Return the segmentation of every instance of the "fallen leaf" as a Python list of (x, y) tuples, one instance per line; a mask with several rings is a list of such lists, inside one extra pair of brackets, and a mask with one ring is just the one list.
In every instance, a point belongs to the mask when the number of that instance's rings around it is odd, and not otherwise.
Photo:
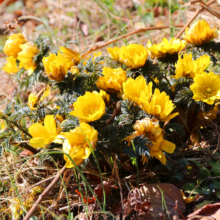
[[(187, 216), (187, 219), (194, 220), (198, 220), (196, 219), (203, 220), (216, 220), (220, 219), (220, 203), (216, 203), (214, 204), (209, 204), (204, 206), (198, 210)], [(200, 216), (200, 218), (197, 217)]]
[[(111, 183), (104, 181), (103, 182), (104, 188), (105, 190), (105, 194), (108, 195), (111, 193), (113, 187), (114, 188), (119, 188), (113, 185), (111, 185)], [(94, 190), (95, 194), (96, 194), (98, 199), (101, 199), (103, 196), (103, 188), (101, 182)]]
[[(167, 219), (168, 217), (169, 219), (168, 215), (169, 213), (170, 219), (178, 219), (179, 216), (179, 212), (175, 209), (177, 203), (178, 208), (182, 214), (183, 213), (184, 213), (186, 209), (185, 203), (183, 199), (179, 189), (175, 186), (171, 184), (165, 183), (160, 183), (156, 184), (149, 184), (144, 186), (140, 188), (141, 196), (143, 201), (151, 202), (151, 206), (149, 212), (153, 218), (155, 220), (160, 220), (164, 219), (164, 213)], [(166, 212), (165, 208), (164, 203), (166, 204), (167, 210)], [(163, 191), (163, 200), (162, 198), (161, 191)]]

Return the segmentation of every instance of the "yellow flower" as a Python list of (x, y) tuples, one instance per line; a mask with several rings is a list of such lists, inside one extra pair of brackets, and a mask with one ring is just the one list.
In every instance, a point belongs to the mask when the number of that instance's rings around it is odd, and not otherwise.
[(120, 58), (119, 59), (119, 54), (120, 48), (119, 47), (115, 47), (113, 48), (107, 48), (108, 53), (109, 53), (111, 58), (119, 62)]
[(104, 101), (100, 95), (101, 94), (95, 93), (86, 92), (84, 96), (79, 97), (75, 103), (73, 103), (74, 111), (70, 112), (70, 114), (75, 116), (78, 117), (81, 122), (90, 122), (95, 121), (101, 118), (105, 113), (105, 105)]
[(22, 50), (22, 51), (18, 53), (18, 57), (16, 58), (20, 61), (19, 64), (19, 68), (25, 68), (23, 69), (28, 70), (28, 73), (29, 75), (33, 73), (33, 72), (36, 68), (37, 67), (35, 61), (34, 63), (34, 58), (39, 52), (39, 51), (36, 45), (32, 43), (28, 43), (20, 45), (20, 47)]
[(28, 96), (28, 106), (31, 110), (35, 110), (37, 108), (35, 106), (38, 100), (38, 96), (36, 94), (32, 93)]
[(3, 70), (7, 73), (10, 74), (14, 74), (19, 71), (19, 69), (16, 62), (16, 58), (15, 58), (11, 56), (10, 57), (6, 57), (7, 62), (2, 69)]
[(182, 77), (190, 78), (194, 78), (196, 74), (201, 74), (208, 66), (210, 62), (210, 56), (208, 55), (204, 55), (195, 60), (193, 60), (192, 55), (192, 53), (188, 54), (184, 54), (182, 59), (180, 54), (179, 57), (179, 58), (176, 64), (175, 65), (176, 69), (175, 74), (177, 74), (173, 76), (173, 78), (178, 79)]
[(146, 137), (151, 141), (152, 145), (151, 145), (147, 143), (146, 144), (149, 148), (151, 157), (155, 157), (159, 160), (160, 160), (162, 164), (166, 164), (166, 158), (163, 152), (164, 151), (170, 154), (174, 152), (175, 148), (175, 144), (163, 139), (164, 131), (160, 128), (159, 121), (156, 119), (151, 119), (146, 117), (146, 118), (136, 121), (134, 128), (135, 132), (131, 135), (125, 138), (126, 141), (128, 141), (130, 147), (130, 142), (136, 137), (142, 135)]
[(31, 93), (28, 98), (28, 105), (31, 110), (35, 110), (36, 108), (35, 106), (39, 103), (37, 102), (44, 101), (42, 100), (48, 96), (50, 91), (50, 87), (48, 86), (42, 90), (37, 94)]
[(186, 28), (185, 33), (186, 34), (182, 37), (189, 43), (195, 45), (202, 45), (212, 40), (218, 36), (218, 32), (215, 27), (211, 28), (208, 23), (204, 20), (199, 20), (193, 24), (190, 28)]
[(79, 64), (81, 59), (81, 57), (79, 53), (71, 49), (65, 47), (61, 47), (59, 48), (60, 50), (63, 54), (64, 59), (66, 60), (66, 65), (69, 67), (67, 68), (72, 68), (70, 67), (75, 66)]
[(3, 51), (6, 55), (10, 56), (14, 56), (12, 57), (16, 58), (18, 53), (22, 50), (20, 47), (20, 45), (26, 43), (26, 40), (24, 36), (20, 33), (18, 34), (14, 34), (8, 37), (8, 39), (5, 44)]
[(79, 74), (80, 73), (78, 67), (76, 66), (72, 66), (70, 70), (69, 71), (73, 74)]
[(188, 204), (194, 201), (196, 200), (192, 197), (186, 197), (186, 196), (182, 190), (180, 190), (182, 196), (185, 203)]
[(33, 138), (31, 140), (30, 138), (29, 144), (34, 147), (39, 148), (44, 148), (52, 142), (57, 142), (57, 136), (61, 129), (56, 127), (56, 123), (53, 115), (47, 115), (44, 120), (44, 127), (42, 124), (38, 123), (36, 123), (30, 126), (28, 130), (29, 130), (29, 132)]
[(156, 116), (159, 120), (163, 121), (167, 121), (170, 120), (175, 117), (179, 113), (174, 113), (170, 115), (170, 114), (174, 109), (175, 107), (170, 98), (165, 92), (160, 93), (159, 89), (155, 89), (154, 93), (151, 100), (147, 99), (145, 93), (142, 92), (141, 95), (141, 103), (140, 107), (149, 114), (152, 115)]
[(119, 55), (119, 61), (124, 64), (128, 67), (132, 69), (140, 68), (145, 65), (146, 61), (148, 57), (148, 52), (146, 48), (142, 45), (135, 44), (131, 44), (127, 46), (122, 46), (119, 51), (118, 53)]
[(96, 84), (98, 88), (110, 93), (116, 94), (117, 93), (121, 93), (122, 91), (122, 85), (127, 79), (126, 73), (122, 68), (112, 69), (108, 67), (104, 67), (102, 73), (104, 76), (99, 77), (98, 82), (97, 80)]
[(163, 41), (156, 45), (157, 44), (153, 44), (153, 46), (149, 40), (147, 46), (148, 49), (151, 53), (151, 57), (152, 59), (156, 58), (160, 58), (164, 57), (168, 54), (171, 55), (180, 52), (186, 46), (186, 42), (178, 39), (172, 38), (169, 42), (164, 36)]
[(123, 99), (126, 100), (131, 101), (131, 100), (137, 104), (141, 104), (140, 98), (141, 94), (141, 92), (144, 93), (148, 100), (149, 101), (151, 97), (152, 93), (152, 82), (150, 82), (147, 86), (145, 78), (142, 76), (138, 76), (135, 80), (131, 78), (130, 78), (125, 82), (123, 84), (123, 93), (124, 91)]
[(60, 81), (64, 80), (64, 79), (66, 75), (68, 70), (68, 66), (66, 65), (66, 61), (63, 55), (58, 51), (58, 53), (57, 55), (50, 53), (48, 57), (44, 57), (42, 61), (45, 69), (46, 73), (50, 79), (60, 82)]
[(220, 79), (219, 75), (215, 75), (213, 72), (209, 72), (209, 73), (204, 72), (199, 75), (196, 75), (194, 78), (194, 82), (190, 87), (193, 93), (193, 99), (196, 101), (201, 101), (206, 103), (210, 105), (214, 104), (215, 101), (220, 98)]
[(104, 91), (102, 90), (100, 90), (99, 94), (100, 94), (106, 105), (107, 107), (109, 105), (111, 100), (110, 99), (110, 95)]
[(0, 132), (3, 132), (6, 128), (7, 125), (5, 120), (1, 119), (0, 120)]
[[(63, 151), (68, 154), (69, 154), (72, 159), (75, 163), (77, 165), (79, 165), (83, 163), (86, 158), (88, 158), (91, 153), (91, 150), (89, 144), (90, 144), (93, 150), (95, 149), (97, 141), (98, 141), (98, 132), (92, 127), (89, 124), (82, 122), (79, 127), (77, 127), (73, 130), (67, 133), (67, 132), (63, 133), (63, 135), (66, 139), (63, 144)], [(68, 156), (64, 155), (64, 158), (66, 162), (65, 167), (70, 168), (74, 167), (74, 165), (71, 161)]]

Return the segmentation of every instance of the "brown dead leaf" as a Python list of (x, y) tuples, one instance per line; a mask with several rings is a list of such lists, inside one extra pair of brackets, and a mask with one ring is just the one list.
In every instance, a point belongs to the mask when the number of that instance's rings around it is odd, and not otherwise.
[(217, 203), (213, 204), (209, 204), (204, 206), (198, 210), (187, 216), (187, 219), (192, 220), (216, 220), (220, 219), (220, 203)]
[(162, 207), (162, 198), (160, 188), (163, 192), (164, 198), (170, 217), (170, 219), (178, 219), (179, 215), (178, 211), (176, 209), (175, 211), (176, 204), (176, 200), (179, 209), (181, 213), (184, 213), (186, 209), (185, 204), (179, 189), (175, 186), (171, 184), (165, 183), (160, 183), (156, 184), (149, 184), (142, 187), (140, 189), (142, 200), (147, 201), (151, 203), (151, 207), (149, 211), (152, 216), (154, 220), (162, 220), (165, 213), (167, 218), (169, 216), (168, 215), (166, 211)]
[[(104, 188), (105, 190), (105, 194), (108, 195), (111, 193), (113, 187), (114, 188), (119, 188), (113, 185), (109, 182), (103, 181)], [(95, 193), (98, 199), (101, 199), (103, 196), (103, 188), (101, 182), (94, 190)]]

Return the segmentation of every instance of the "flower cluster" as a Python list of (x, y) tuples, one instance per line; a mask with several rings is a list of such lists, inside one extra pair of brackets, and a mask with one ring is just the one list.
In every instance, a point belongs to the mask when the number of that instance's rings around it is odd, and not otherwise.
[(164, 92), (161, 93), (158, 89), (155, 89), (154, 94), (152, 94), (152, 82), (151, 82), (147, 85), (145, 80), (143, 76), (139, 76), (134, 80), (131, 78), (128, 79), (126, 83), (123, 84), (124, 94), (123, 98), (128, 100), (129, 101), (133, 100), (132, 101), (139, 105), (141, 109), (142, 109), (147, 113), (156, 117), (162, 121), (166, 121), (170, 120), (177, 115), (178, 115), (178, 113), (174, 113), (170, 115), (170, 113), (174, 110), (175, 106), (174, 105), (170, 99), (170, 97)]
[[(21, 103), (12, 107), (7, 107), (6, 116), (0, 116), (1, 134), (11, 138), (11, 132), (16, 132), (16, 141), (22, 139), (33, 147), (48, 150), (61, 148), (64, 153), (63, 157), (68, 168), (88, 162), (92, 158), (91, 153), (97, 154), (100, 158), (106, 158), (109, 162), (116, 153), (121, 158), (124, 151), (131, 157), (135, 156), (131, 151), (131, 141), (138, 137), (145, 152), (138, 152), (142, 157), (143, 163), (148, 163), (151, 157), (157, 158), (162, 164), (166, 164), (166, 157), (164, 152), (172, 154), (176, 148), (175, 138), (172, 132), (185, 131), (189, 133), (193, 130), (192, 125), (197, 126), (197, 118), (203, 116), (208, 112), (214, 113), (217, 118), (218, 104), (220, 97), (220, 78), (214, 67), (216, 59), (214, 39), (218, 36), (216, 28), (211, 28), (206, 21), (202, 20), (196, 22), (186, 29), (183, 39), (167, 38), (156, 44), (149, 41), (147, 45), (131, 44), (119, 47), (107, 48), (109, 56), (102, 56), (101, 52), (83, 55), (72, 49), (68, 43), (54, 49), (47, 40), (39, 38), (32, 42), (28, 41), (22, 34), (14, 34), (9, 37), (4, 47), (7, 62), (2, 69), (9, 74), (16, 74), (22, 85), (28, 90), (32, 87), (33, 92), (29, 95), (27, 105)], [(192, 122), (185, 116), (193, 115)], [(185, 140), (190, 139), (190, 134), (186, 134)], [(179, 136), (183, 138), (183, 133), (179, 132)], [(212, 48), (204, 49), (212, 44)], [(19, 135), (16, 128), (21, 130)], [(136, 150), (142, 147), (135, 146)], [(41, 89), (36, 89), (39, 84)], [(179, 125), (182, 129), (176, 129)], [(20, 76), (24, 72), (24, 76)]]
[[(23, 69), (27, 70), (29, 75), (32, 74), (36, 67), (36, 62), (35, 64), (34, 58), (38, 53), (39, 52), (38, 47), (34, 44), (26, 41), (25, 37), (21, 34), (20, 33), (18, 34), (14, 34), (10, 36), (8, 40), (7, 40), (3, 50), (5, 54), (9, 56), (7, 59), (7, 62), (3, 68), (4, 71), (10, 74), (13, 74), (17, 72), (20, 68), (25, 68)], [(16, 60), (20, 61), (19, 62), (19, 67), (18, 69)]]

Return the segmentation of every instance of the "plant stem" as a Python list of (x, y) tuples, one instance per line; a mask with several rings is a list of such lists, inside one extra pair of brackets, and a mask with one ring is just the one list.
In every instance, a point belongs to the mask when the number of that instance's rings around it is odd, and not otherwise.
[[(139, 170), (137, 160), (137, 156), (135, 159), (135, 164), (137, 171), (137, 183), (139, 189)], [(132, 142), (133, 149), (136, 155), (136, 150), (132, 139), (131, 144)]]
[(107, 210), (106, 209), (106, 197), (105, 190), (104, 186), (103, 181), (101, 170), (99, 165), (98, 160), (90, 143), (88, 139), (83, 131), (81, 127), (80, 127), (83, 134), (86, 139), (87, 142), (94, 157), (97, 164), (98, 169), (99, 171), (101, 182), (103, 189), (103, 195), (104, 199), (103, 204), (103, 211)]
[(39, 153), (37, 152), (39, 151), (35, 148), (31, 146), (26, 143), (21, 143), (21, 147), (22, 147), (30, 151), (35, 154)]
[(16, 122), (9, 122), (15, 126), (21, 131), (28, 136), (32, 138), (32, 136), (28, 133), (30, 132), (28, 132), (21, 126)]

